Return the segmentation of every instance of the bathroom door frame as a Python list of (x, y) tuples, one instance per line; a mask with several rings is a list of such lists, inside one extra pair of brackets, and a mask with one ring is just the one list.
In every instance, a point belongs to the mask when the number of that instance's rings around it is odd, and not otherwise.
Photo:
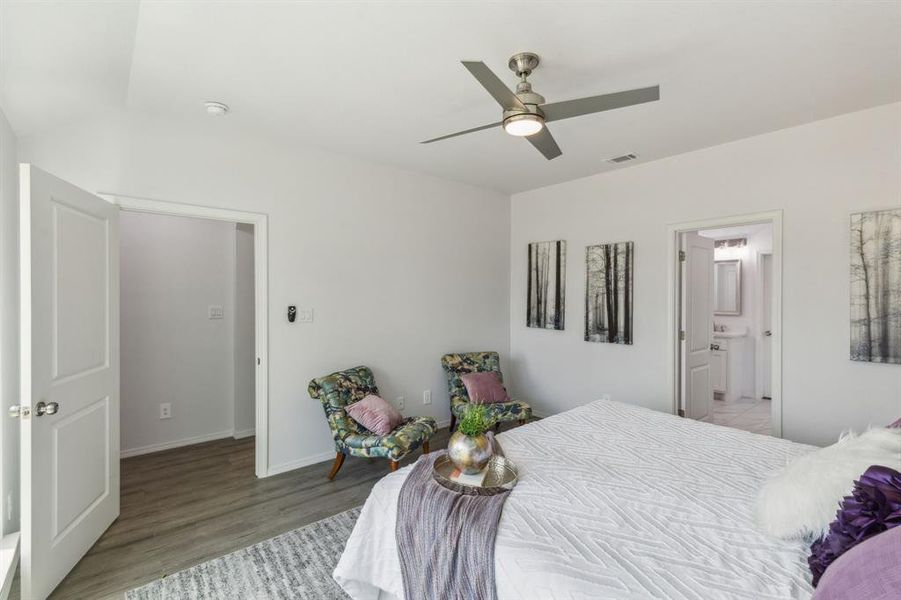
[(782, 340), (782, 311), (783, 303), (782, 282), (783, 213), (781, 209), (750, 214), (720, 217), (670, 224), (667, 228), (667, 366), (667, 383), (671, 396), (671, 409), (673, 414), (681, 415), (681, 343), (679, 334), (681, 306), (681, 264), (679, 256), (681, 234), (699, 230), (758, 224), (771, 224), (773, 240), (772, 255), (772, 291), (771, 304), (772, 336), (771, 372), (772, 378), (771, 423), (773, 436), (782, 438), (783, 434), (783, 416), (782, 371), (783, 363)]

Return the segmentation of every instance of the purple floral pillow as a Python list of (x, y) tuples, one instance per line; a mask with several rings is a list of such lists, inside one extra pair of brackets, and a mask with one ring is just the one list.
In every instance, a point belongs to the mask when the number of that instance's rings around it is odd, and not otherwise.
[(868, 468), (855, 484), (851, 495), (844, 498), (827, 534), (811, 546), (811, 554), (808, 560), (813, 576), (813, 585), (816, 586), (829, 565), (844, 553), (856, 545), (873, 536), (901, 524), (901, 473), (888, 467), (875, 465)]

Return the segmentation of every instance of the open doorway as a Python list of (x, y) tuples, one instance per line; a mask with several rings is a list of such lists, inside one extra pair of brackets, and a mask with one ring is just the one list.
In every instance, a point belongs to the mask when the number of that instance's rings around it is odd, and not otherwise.
[[(196, 445), (221, 440), (238, 440), (254, 437), (255, 372), (253, 226), (225, 221), (123, 210), (120, 215), (120, 420), (121, 458), (131, 458), (180, 448), (180, 461), (189, 461)], [(253, 439), (237, 444), (218, 444), (249, 455), (247, 463), (253, 465)]]
[(670, 364), (674, 412), (686, 417), (761, 434), (782, 436), (780, 327), (781, 297), (778, 274), (781, 270), (781, 213), (775, 212), (681, 224), (670, 227), (673, 260), (670, 266), (670, 332), (672, 360)]

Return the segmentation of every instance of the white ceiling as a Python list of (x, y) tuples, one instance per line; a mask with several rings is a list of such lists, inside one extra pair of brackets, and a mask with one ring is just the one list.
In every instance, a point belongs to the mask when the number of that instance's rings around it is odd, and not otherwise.
[[(612, 169), (603, 159), (634, 151), (647, 161), (857, 110), (901, 100), (901, 2), (434, 2), (133, 2), (23, 2), (3, 0), (0, 54), (0, 103), (17, 133), (25, 135), (114, 111), (128, 110), (201, 119), (204, 100), (221, 100), (232, 107), (227, 126), (252, 127), (263, 134), (505, 191), (521, 191)], [(499, 120), (500, 109), (458, 61), (483, 60), (512, 87), (516, 80), (506, 66), (508, 56), (523, 49), (539, 53), (543, 62), (530, 80), (548, 102), (660, 84), (661, 101), (550, 124), (564, 155), (548, 162), (525, 141), (495, 129), (425, 146), (419, 140)]]

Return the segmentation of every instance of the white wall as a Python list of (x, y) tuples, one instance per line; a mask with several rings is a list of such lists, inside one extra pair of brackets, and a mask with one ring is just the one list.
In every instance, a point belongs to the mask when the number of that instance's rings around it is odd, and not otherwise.
[[(259, 138), (241, 129), (239, 120), (200, 118), (191, 121), (122, 115), (20, 139), (19, 157), (89, 190), (267, 213), (269, 217), (270, 466), (277, 471), (328, 458), (334, 449), (321, 406), (307, 396), (310, 378), (363, 363), (373, 368), (384, 397), (406, 396), (406, 414), (430, 414), (442, 420), (449, 419), (446, 385), (439, 359), (447, 351), (494, 349), (506, 357), (509, 347), (509, 246), (510, 208), (508, 196), (463, 184)], [(289, 304), (314, 308), (314, 323), (288, 323), (284, 315)], [(432, 389), (433, 404), (422, 405), (422, 391)]]
[[(798, 441), (825, 444), (833, 441), (842, 429), (886, 424), (901, 416), (901, 367), (849, 361), (849, 216), (852, 211), (901, 206), (901, 105), (897, 103), (516, 195), (512, 198), (511, 261), (511, 380), (514, 393), (534, 404), (539, 413), (551, 413), (580, 405), (607, 393), (617, 399), (665, 411), (672, 410), (667, 381), (667, 224), (776, 209), (784, 209), (783, 416), (784, 437)], [(584, 299), (584, 248), (589, 244), (625, 240), (635, 241), (634, 346), (623, 346), (584, 342), (581, 328)], [(560, 239), (568, 240), (567, 299), (567, 331), (555, 332), (525, 328), (524, 302), (526, 283), (525, 247), (528, 241)]]
[[(234, 421), (235, 224), (225, 222), (122, 211), (120, 216), (121, 352), (121, 449), (129, 455), (231, 435)], [(208, 319), (209, 305), (221, 305), (224, 309), (224, 319)], [(160, 403), (172, 403), (172, 417), (164, 420), (159, 417)]]
[(248, 224), (237, 224), (235, 231), (235, 267), (234, 336), (234, 437), (246, 437), (254, 433), (255, 425), (255, 375), (256, 367), (255, 334), (254, 233), (254, 227)]
[(0, 341), (0, 393), (2, 398), (0, 418), (0, 451), (2, 458), (0, 469), (0, 504), (3, 508), (0, 518), (0, 534), (13, 532), (19, 530), (19, 421), (6, 416), (8, 407), (19, 403), (19, 345), (18, 191), (17, 141), (4, 115), (0, 111)]

